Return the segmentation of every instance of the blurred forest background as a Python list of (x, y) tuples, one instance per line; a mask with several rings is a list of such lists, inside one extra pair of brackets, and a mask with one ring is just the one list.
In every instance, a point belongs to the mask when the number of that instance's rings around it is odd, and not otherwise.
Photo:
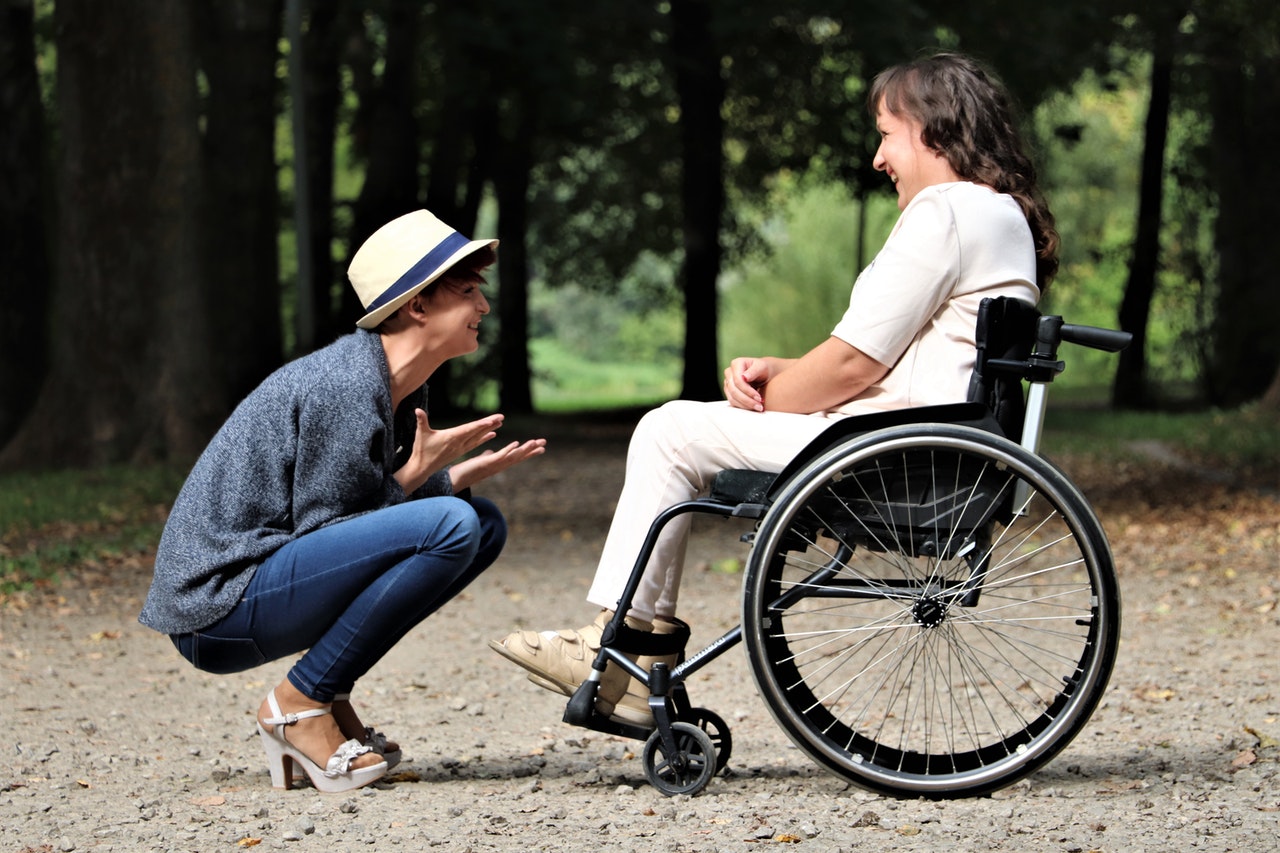
[(344, 278), (348, 255), (382, 222), (423, 205), (466, 234), (502, 239), (482, 357), (432, 381), (432, 413), (488, 409), (514, 414), (718, 397), (721, 365), (737, 354), (799, 354), (826, 336), (844, 309), (854, 277), (880, 246), (897, 213), (889, 182), (870, 167), (876, 141), (863, 93), (877, 70), (935, 48), (962, 49), (991, 64), (1017, 96), (1064, 242), (1063, 267), (1045, 306), (1075, 322), (1127, 328), (1137, 341), (1121, 358), (1073, 352), (1065, 379), (1121, 408), (1280, 406), (1280, 339), (1271, 193), (1280, 187), (1280, 5), (1271, 0), (976, 0), (972, 2), (763, 0), (470, 0), (466, 3), (361, 0), (0, 0), (0, 468), (76, 467), (192, 459), (239, 399), (275, 367), (350, 330), (361, 312)]

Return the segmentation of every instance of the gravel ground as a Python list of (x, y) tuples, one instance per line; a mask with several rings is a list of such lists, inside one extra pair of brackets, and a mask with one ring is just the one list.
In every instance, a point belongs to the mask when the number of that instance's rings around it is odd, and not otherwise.
[[(0, 778), (0, 851), (207, 851), (261, 848), (338, 851), (380, 849), (475, 851), (637, 849), (724, 851), (791, 843), (811, 850), (1268, 851), (1280, 848), (1280, 692), (1277, 688), (1279, 503), (1274, 487), (1229, 486), (1162, 461), (1097, 470), (1064, 462), (1098, 507), (1118, 555), (1125, 606), (1121, 651), (1108, 694), (1086, 729), (1067, 750), (1031, 777), (986, 798), (938, 802), (889, 798), (860, 789), (820, 769), (790, 744), (756, 695), (744, 654), (735, 650), (695, 676), (691, 696), (729, 721), (735, 745), (729, 768), (696, 797), (665, 798), (646, 783), (638, 743), (564, 725), (562, 698), (538, 688), (485, 646), (514, 627), (553, 628), (583, 625), (592, 615), (583, 599), (620, 477), (626, 429), (620, 426), (554, 436), (549, 455), (486, 489), (507, 508), (514, 531), (505, 556), (461, 598), (414, 631), (359, 685), (355, 700), (366, 718), (404, 745), (406, 760), (387, 780), (352, 794), (322, 795), (310, 788), (273, 791), (252, 719), (260, 698), (289, 666), (283, 660), (237, 676), (207, 676), (190, 668), (164, 639), (134, 621), (149, 578), (149, 554), (106, 568), (89, 564), (55, 593), (12, 601), (0, 611), (0, 713), (11, 736)], [(736, 623), (739, 576), (708, 569), (719, 559), (744, 556), (738, 522), (696, 518), (682, 606), (698, 648)]]

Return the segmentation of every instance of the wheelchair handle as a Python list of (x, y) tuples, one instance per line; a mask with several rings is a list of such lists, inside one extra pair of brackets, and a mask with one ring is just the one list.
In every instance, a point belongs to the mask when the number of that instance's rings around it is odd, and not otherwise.
[(1061, 316), (1045, 315), (1038, 319), (1036, 331), (1036, 342), (1032, 358), (1048, 359), (1055, 358), (1059, 342), (1067, 342), (1109, 352), (1118, 352), (1126, 348), (1132, 341), (1132, 334), (1124, 331), (1064, 323)]
[(1061, 340), (1107, 352), (1118, 352), (1128, 347), (1132, 341), (1133, 335), (1125, 331), (1088, 326), (1067, 324), (1063, 324), (1061, 328)]

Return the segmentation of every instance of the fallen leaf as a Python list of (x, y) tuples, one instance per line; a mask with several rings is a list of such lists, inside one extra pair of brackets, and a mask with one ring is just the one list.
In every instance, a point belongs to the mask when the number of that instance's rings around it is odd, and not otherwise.
[(1245, 750), (1238, 754), (1231, 762), (1232, 767), (1241, 768), (1248, 766), (1256, 762), (1257, 758), (1256, 754), (1251, 750)]
[(237, 846), (244, 848), (255, 846), (261, 843), (262, 838), (246, 837), (241, 839), (237, 842)]
[(1153, 686), (1149, 686), (1140, 689), (1137, 693), (1138, 697), (1148, 701), (1166, 701), (1172, 698), (1176, 695), (1175, 691), (1169, 688), (1162, 688)]
[(214, 795), (196, 798), (191, 801), (194, 805), (207, 806), (218, 806), (225, 805), (226, 801), (225, 797)]

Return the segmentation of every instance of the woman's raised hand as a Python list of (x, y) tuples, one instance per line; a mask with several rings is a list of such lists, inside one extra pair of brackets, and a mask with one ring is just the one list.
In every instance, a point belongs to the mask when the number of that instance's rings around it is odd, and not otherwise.
[(498, 450), (487, 450), (476, 456), (458, 462), (451, 466), (450, 474), (455, 492), (471, 486), (491, 476), (545, 452), (546, 440), (539, 438), (521, 442), (513, 442)]
[[(425, 410), (415, 409), (416, 431), (414, 445), (409, 459), (394, 475), (407, 495), (419, 488), (433, 473), (496, 437), (497, 432), (504, 420), (504, 415), (496, 414), (445, 429), (431, 429)], [(490, 476), (544, 452), (546, 439), (535, 439), (525, 442), (514, 442), (497, 451), (488, 451), (475, 457), (456, 462), (450, 470), (454, 491), (460, 491)]]

